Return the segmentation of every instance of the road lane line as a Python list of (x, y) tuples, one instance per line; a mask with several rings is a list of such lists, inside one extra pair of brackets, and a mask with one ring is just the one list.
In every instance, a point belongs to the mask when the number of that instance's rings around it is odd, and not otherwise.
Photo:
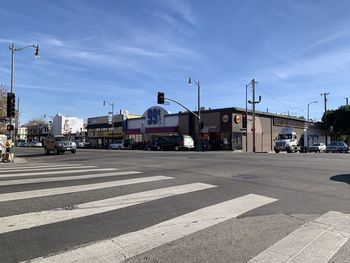
[(161, 176), (150, 176), (152, 177), (147, 177), (131, 179), (122, 180), (99, 183), (80, 185), (64, 187), (56, 188), (35, 190), (9, 193), (0, 194), (0, 202), (10, 201), (40, 197), (56, 195), (94, 190), (113, 187), (128, 185), (149, 182), (164, 180), (173, 179), (173, 177)]
[(0, 218), (0, 233), (3, 233), (32, 228), (35, 227), (74, 219), (102, 213), (127, 207), (159, 199), (177, 195), (184, 194), (207, 189), (212, 188), (217, 186), (201, 183), (193, 183), (191, 184), (174, 186), (126, 195), (116, 197), (87, 203), (79, 204), (68, 210), (60, 209), (28, 213)]
[(63, 262), (67, 263), (72, 262), (112, 262), (114, 263), (123, 261), (137, 255), (204, 229), (236, 217), (255, 208), (277, 201), (277, 199), (251, 194), (245, 196), (200, 209), (192, 212), (163, 222), (141, 230), (110, 239), (97, 242), (92, 244), (55, 255), (44, 258), (38, 258), (30, 261), (33, 262), (42, 262), (59, 263)]
[(320, 263), (327, 263), (343, 245), (349, 240), (350, 232), (345, 232), (341, 229), (345, 226), (350, 230), (350, 215), (346, 215), (338, 212), (331, 211), (323, 215), (315, 220), (305, 224), (291, 233), (287, 236), (268, 248), (248, 262), (251, 263), (261, 263), (265, 262), (274, 263), (297, 262)]
[(89, 172), (108, 171), (115, 171), (120, 169), (112, 168), (100, 168), (98, 169), (91, 169), (73, 170), (58, 171), (42, 172), (28, 172), (24, 173), (6, 174), (1, 174), (0, 177), (2, 176), (5, 177), (10, 177), (29, 176), (45, 175), (62, 174), (81, 173)]
[(50, 182), (66, 181), (75, 180), (89, 179), (96, 178), (100, 178), (117, 176), (128, 175), (140, 174), (143, 172), (135, 171), (126, 171), (122, 172), (100, 173), (94, 174), (80, 175), (72, 176), (50, 177), (40, 178), (22, 179), (16, 180), (18, 179), (13, 179), (4, 181), (0, 181), (0, 186), (18, 185), (23, 184), (43, 183)]
[(60, 164), (42, 165), (34, 165), (36, 164), (29, 166), (19, 166), (7, 167), (3, 167), (1, 168), (2, 172), (4, 170), (23, 169), (38, 168), (55, 167), (68, 167), (83, 166), (80, 164)]
[(69, 167), (54, 167), (36, 168), (38, 167), (32, 168), (21, 169), (5, 170), (7, 171), (0, 170), (0, 175), (4, 173), (11, 173), (24, 171), (26, 172), (39, 171), (46, 170), (44, 171), (52, 170), (56, 170), (61, 169), (59, 170), (77, 169), (95, 168), (97, 168), (97, 166), (75, 166), (71, 167), (71, 166)]

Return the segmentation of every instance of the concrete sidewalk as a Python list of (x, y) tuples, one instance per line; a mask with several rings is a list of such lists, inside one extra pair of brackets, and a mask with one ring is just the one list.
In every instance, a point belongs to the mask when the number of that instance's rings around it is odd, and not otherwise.
[(23, 158), (19, 158), (17, 157), (15, 158), (13, 163), (9, 162), (0, 162), (0, 166), (5, 165), (16, 164), (27, 163), (27, 160)]

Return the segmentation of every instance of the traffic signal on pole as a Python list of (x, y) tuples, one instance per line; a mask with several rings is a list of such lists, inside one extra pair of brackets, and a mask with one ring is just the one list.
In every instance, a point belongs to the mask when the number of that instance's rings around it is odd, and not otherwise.
[(7, 93), (7, 117), (11, 118), (15, 117), (15, 111), (16, 113), (15, 104), (15, 93)]
[(9, 131), (13, 131), (14, 129), (14, 125), (8, 124), (6, 128), (8, 132)]
[(242, 128), (245, 128), (246, 130), (247, 126), (247, 116), (244, 112), (244, 114), (242, 114)]
[(165, 99), (164, 94), (163, 92), (158, 92), (157, 101), (158, 104), (164, 104)]

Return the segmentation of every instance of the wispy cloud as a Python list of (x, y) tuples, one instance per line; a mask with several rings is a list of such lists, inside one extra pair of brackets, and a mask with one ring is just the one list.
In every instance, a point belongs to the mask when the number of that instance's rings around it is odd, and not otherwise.
[(292, 63), (276, 69), (275, 70), (276, 75), (283, 79), (287, 79), (291, 77), (298, 76), (316, 75), (321, 74), (328, 73), (332, 73), (346, 69), (350, 66), (350, 49), (335, 51), (334, 52), (324, 53), (320, 55), (309, 58), (305, 58), (297, 60)]
[(197, 25), (197, 20), (192, 10), (188, 4), (188, 2), (181, 0), (167, 0), (169, 1), (165, 1), (174, 11), (180, 15), (183, 19), (192, 24)]

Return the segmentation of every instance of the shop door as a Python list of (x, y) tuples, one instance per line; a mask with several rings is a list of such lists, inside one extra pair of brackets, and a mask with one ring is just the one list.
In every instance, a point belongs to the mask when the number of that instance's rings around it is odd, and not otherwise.
[(236, 132), (232, 133), (232, 149), (235, 150), (242, 150), (242, 133), (241, 133)]

